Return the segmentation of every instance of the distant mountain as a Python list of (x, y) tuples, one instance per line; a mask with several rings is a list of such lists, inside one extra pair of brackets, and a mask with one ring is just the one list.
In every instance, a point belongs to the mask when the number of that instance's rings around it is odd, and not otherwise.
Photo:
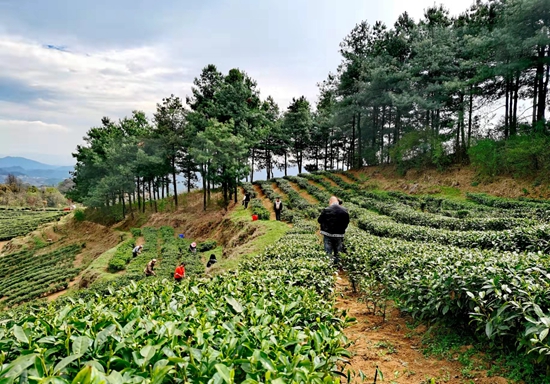
[(45, 164), (32, 160), (22, 157), (14, 157), (8, 156), (0, 159), (0, 168), (16, 167), (20, 167), (26, 170), (35, 169), (39, 169), (46, 170), (58, 168), (58, 166), (54, 166)]
[(20, 178), (23, 182), (38, 186), (45, 185), (56, 185), (62, 181), (70, 177), (70, 171), (73, 171), (74, 167), (70, 166), (58, 166), (46, 164), (22, 157), (7, 157), (0, 158), (0, 181), (9, 174), (12, 174)]

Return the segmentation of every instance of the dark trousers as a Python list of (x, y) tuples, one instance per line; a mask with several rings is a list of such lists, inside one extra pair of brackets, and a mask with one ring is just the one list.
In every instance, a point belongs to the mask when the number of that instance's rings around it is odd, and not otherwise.
[(333, 262), (335, 266), (340, 266), (339, 253), (342, 252), (343, 244), (343, 237), (331, 237), (324, 235), (324, 247), (326, 252), (328, 256), (333, 256)]
[(245, 200), (243, 203), (245, 208), (246, 209), (247, 209), (249, 201)]
[(281, 210), (275, 210), (276, 220), (279, 221), (281, 220)]

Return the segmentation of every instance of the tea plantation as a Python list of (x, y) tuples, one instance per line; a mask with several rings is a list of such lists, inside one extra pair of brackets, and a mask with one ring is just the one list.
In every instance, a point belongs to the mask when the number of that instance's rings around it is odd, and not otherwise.
[[(237, 269), (209, 278), (199, 257), (187, 251), (189, 241), (177, 238), (170, 227), (140, 229), (146, 245), (140, 255), (132, 259), (133, 238), (120, 245), (108, 265), (111, 272), (125, 270), (127, 275), (109, 284), (100, 284), (49, 304), (28, 305), (3, 314), (0, 324), (0, 382), (113, 383), (238, 383), (326, 383), (352, 380), (354, 374), (347, 367), (349, 341), (342, 333), (348, 319), (334, 308), (334, 269), (322, 248), (315, 219), (333, 193), (342, 199), (353, 220), (346, 236), (343, 267), (357, 294), (371, 312), (384, 316), (388, 300), (393, 300), (402, 312), (418, 320), (441, 323), (467, 329), (488, 343), (499, 344), (503, 351), (512, 348), (533, 356), (542, 372), (547, 365), (550, 348), (548, 336), (550, 329), (550, 241), (549, 206), (546, 201), (501, 199), (475, 193), (464, 200), (367, 190), (353, 175), (322, 172), (255, 183), (271, 202), (281, 196), (285, 208), (281, 218), (292, 224), (285, 236), (258, 255), (243, 259)], [(179, 260), (186, 261), (188, 278), (178, 284), (170, 277)], [(153, 258), (159, 259), (157, 277), (143, 278), (143, 266)], [(252, 200), (250, 210), (264, 220), (270, 217), (260, 198)], [(8, 286), (4, 279), (17, 278), (6, 263), (0, 287)], [(71, 260), (67, 249), (65, 255), (52, 255), (52, 259)], [(18, 297), (8, 290), (2, 293), (15, 303)], [(255, 187), (246, 183), (243, 189), (253, 192)], [(22, 254), (11, 254), (10, 259), (23, 258)]]
[(16, 237), (24, 235), (35, 230), (41, 225), (52, 221), (56, 221), (66, 213), (58, 210), (32, 211), (18, 208), (4, 207), (0, 207), (0, 241), (9, 240)]

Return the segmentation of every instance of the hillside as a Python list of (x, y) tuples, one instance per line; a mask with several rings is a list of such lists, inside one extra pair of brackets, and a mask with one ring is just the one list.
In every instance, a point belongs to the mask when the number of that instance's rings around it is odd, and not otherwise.
[[(118, 374), (175, 378), (182, 374), (224, 381), (223, 377), (243, 378), (269, 374), (277, 378), (299, 377), (301, 369), (280, 363), (277, 354), (299, 359), (312, 377), (324, 377), (325, 382), (335, 382), (334, 371), (347, 372), (358, 383), (363, 376), (372, 380), (376, 369), (397, 384), (422, 381), (428, 383), (520, 383), (527, 373), (511, 365), (534, 363), (513, 346), (514, 332), (520, 337), (523, 319), (503, 332), (498, 318), (482, 317), (473, 322), (464, 311), (476, 302), (460, 292), (478, 292), (490, 274), (507, 281), (517, 279), (527, 284), (538, 277), (523, 272), (532, 264), (544, 269), (548, 261), (535, 253), (514, 253), (507, 250), (538, 250), (546, 254), (547, 223), (547, 219), (536, 207), (547, 207), (545, 201), (496, 199), (479, 193), (501, 186), (500, 194), (514, 195), (516, 189), (530, 182), (499, 179), (492, 184), (473, 186), (469, 169), (443, 173), (409, 174), (404, 178), (395, 177), (389, 168), (370, 168), (351, 173), (324, 172), (242, 185), (256, 196), (248, 211), (238, 204), (221, 211), (214, 202), (222, 197), (217, 193), (204, 213), (201, 192), (179, 195), (180, 207), (175, 211), (163, 200), (111, 227), (66, 217), (60, 223), (43, 226), (25, 238), (10, 241), (3, 250), (19, 259), (32, 257), (32, 264), (41, 265), (41, 257), (58, 260), (63, 271), (50, 280), (62, 289), (49, 297), (57, 308), (78, 311), (92, 319), (89, 327), (105, 333), (105, 349), (120, 332), (115, 324), (99, 323), (103, 317), (82, 302), (67, 301), (62, 294), (107, 306), (131, 337), (139, 338), (140, 350), (127, 346), (108, 371), (104, 372), (103, 349), (89, 346), (100, 337), (81, 329), (74, 338), (85, 347), (73, 347), (73, 355), (43, 356), (58, 375), (112, 376), (107, 382), (115, 382)], [(319, 241), (315, 220), (331, 193), (342, 198), (353, 219), (346, 238), (345, 275), (335, 275)], [(126, 314), (138, 311), (143, 324), (174, 324), (170, 348), (159, 348), (167, 342), (142, 334)], [(280, 330), (271, 336), (292, 343), (294, 336), (287, 326), (303, 327), (300, 348), (280, 349), (274, 343), (267, 349), (268, 328)], [(282, 218), (288, 222), (251, 221), (251, 213), (272, 219), (272, 200), (281, 195), (286, 208)], [(190, 279), (179, 285), (172, 284), (173, 269), (179, 260), (186, 260)], [(33, 341), (56, 329), (28, 328), (22, 315), (13, 320)], [(143, 279), (143, 267), (152, 257), (159, 259), (159, 279)], [(29, 350), (15, 327), (7, 331), (9, 345), (18, 350)], [(14, 303), (32, 293), (22, 281), (16, 294), (8, 292), (2, 300)], [(489, 348), (485, 334), (489, 328), (504, 348), (513, 348), (505, 357), (499, 348)], [(215, 247), (196, 256), (186, 253), (190, 241)], [(489, 314), (501, 299), (491, 292), (490, 301), (482, 303)], [(211, 252), (220, 260), (213, 269), (204, 270), (204, 264)], [(143, 253), (133, 260), (129, 252), (134, 244), (145, 244)], [(195, 363), (188, 362), (186, 352), (203, 349), (211, 352), (194, 356)], [(100, 364), (89, 368), (76, 361), (81, 358), (94, 359)], [(135, 353), (141, 360), (122, 364), (125, 354)], [(215, 355), (219, 364), (198, 369)], [(48, 310), (38, 312), (39, 321), (49, 321)], [(543, 383), (539, 376), (529, 373), (529, 383)], [(156, 368), (153, 373), (143, 371), (140, 361)], [(261, 357), (252, 374), (247, 363)], [(157, 303), (158, 311), (145, 310), (151, 301)], [(449, 268), (454, 280), (441, 282)], [(518, 316), (513, 309), (503, 308), (507, 316)], [(453, 260), (460, 260), (467, 268), (455, 268)], [(68, 316), (67, 321), (77, 326), (78, 317)], [(263, 332), (252, 336), (246, 331), (257, 328)], [(205, 328), (193, 321), (199, 313)], [(250, 352), (232, 345), (249, 344)], [(13, 362), (4, 372), (17, 371)], [(526, 297), (513, 298), (524, 306)], [(153, 325), (153, 333), (165, 331)], [(30, 367), (28, 375), (40, 374)], [(9, 262), (1, 269), (11, 271)], [(70, 275), (70, 283), (60, 281)], [(343, 316), (341, 310), (356, 319)]]
[(524, 177), (520, 178), (515, 178), (508, 176), (500, 176), (485, 180), (477, 176), (475, 169), (470, 166), (453, 166), (443, 172), (435, 169), (425, 169), (421, 170), (411, 169), (404, 175), (399, 175), (394, 166), (375, 166), (363, 168), (359, 171), (353, 171), (364, 183), (366, 187), (391, 191), (400, 191), (416, 195), (424, 195), (422, 194), (453, 196), (464, 199), (467, 193), (486, 193), (500, 197), (513, 198), (527, 197), (532, 198), (550, 198), (550, 185), (538, 182), (535, 178)]

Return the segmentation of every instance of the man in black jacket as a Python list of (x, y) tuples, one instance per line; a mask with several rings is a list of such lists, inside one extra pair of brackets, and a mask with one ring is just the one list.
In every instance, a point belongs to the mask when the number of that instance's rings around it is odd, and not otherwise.
[(334, 255), (333, 261), (336, 267), (340, 267), (339, 254), (342, 250), (343, 241), (344, 235), (350, 220), (348, 211), (340, 205), (338, 198), (332, 196), (329, 201), (329, 207), (324, 209), (318, 219), (321, 229), (320, 233), (324, 236), (324, 247), (328, 255)]
[(283, 208), (283, 203), (281, 202), (279, 197), (277, 197), (273, 207), (276, 215), (276, 220), (279, 221), (281, 220), (281, 212)]

